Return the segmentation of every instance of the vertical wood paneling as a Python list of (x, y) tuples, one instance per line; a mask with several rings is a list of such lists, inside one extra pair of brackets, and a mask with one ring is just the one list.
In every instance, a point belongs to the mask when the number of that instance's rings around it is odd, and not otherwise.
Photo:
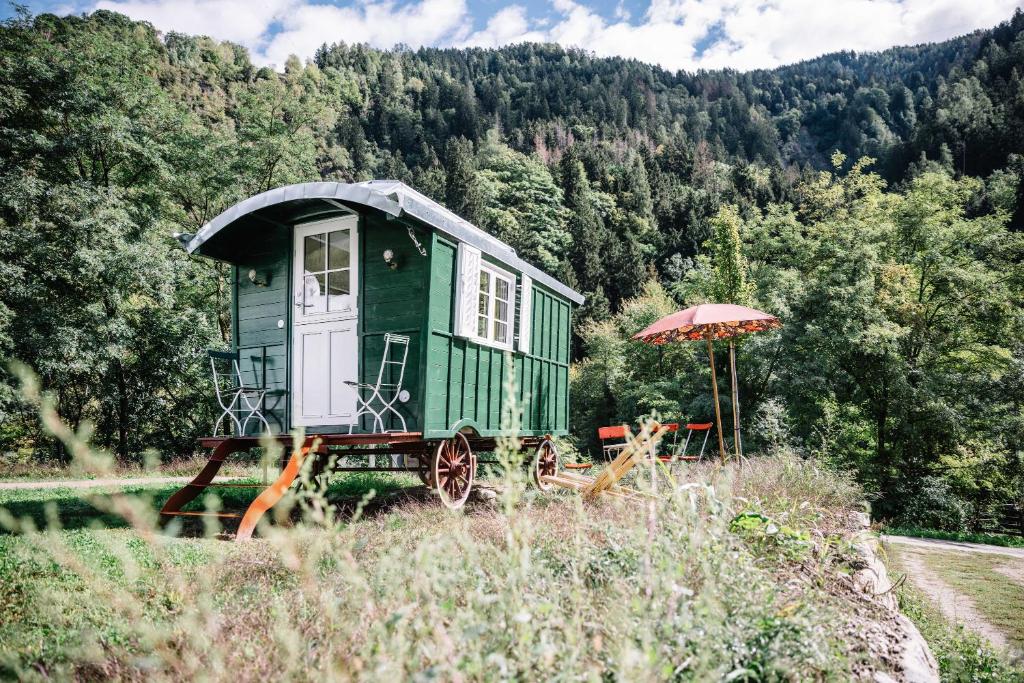
[[(505, 407), (506, 352), (453, 336), (451, 311), (453, 304), (455, 249), (443, 239), (434, 235), (432, 243), (433, 258), (430, 265), (429, 336), (425, 400), (427, 406), (425, 428), (429, 431), (445, 431), (460, 420), (471, 418), (480, 429), (492, 433), (498, 432)], [(515, 323), (528, 325), (531, 331), (533, 354), (513, 352), (511, 358), (516, 388), (516, 398), (522, 410), (520, 429), (526, 433), (564, 432), (567, 428), (565, 410), (569, 329), (570, 320), (567, 303), (533, 283), (531, 319)]]
[[(288, 231), (283, 229), (268, 229), (257, 247), (239, 245), (239, 264), (232, 268), (232, 337), (240, 358), (239, 364), (245, 383), (254, 387), (261, 382), (263, 373), (261, 362), (265, 348), (267, 388), (271, 394), (267, 397), (265, 414), (274, 431), (287, 431), (288, 425), (288, 362), (288, 328), (290, 324), (287, 283), (289, 278), (290, 238)], [(259, 288), (248, 279), (248, 271), (255, 268), (261, 277), (270, 277), (269, 286)], [(250, 420), (249, 433), (258, 433), (260, 427)], [(279, 328), (277, 320), (283, 320), (285, 324)]]
[[(405, 226), (367, 213), (361, 218), (360, 251), (361, 299), (358, 303), (361, 333), (360, 340), (360, 362), (362, 382), (375, 383), (383, 359), (384, 333), (407, 334), (411, 339), (403, 384), (412, 397), (409, 402), (396, 405), (405, 418), (407, 429), (416, 430), (422, 428), (424, 407), (422, 401), (421, 344), (424, 338), (421, 331), (428, 313), (439, 313), (430, 306), (429, 293), (423, 287), (430, 261), (428, 257), (421, 256), (408, 237)], [(394, 252), (397, 268), (388, 268), (381, 255), (387, 248)], [(399, 429), (400, 423), (392, 417), (386, 428)]]

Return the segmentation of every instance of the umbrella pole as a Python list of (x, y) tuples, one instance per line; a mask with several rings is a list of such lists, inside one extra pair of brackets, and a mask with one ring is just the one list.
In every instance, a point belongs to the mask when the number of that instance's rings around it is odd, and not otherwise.
[(719, 398), (711, 332), (709, 331), (707, 335), (707, 343), (712, 380), (713, 396), (720, 455), (721, 465), (725, 464), (726, 455), (725, 451), (719, 402)]
[(742, 467), (742, 449), (740, 433), (739, 403), (737, 378), (735, 356), (735, 339), (730, 339), (729, 349), (730, 353), (730, 362), (731, 382), (732, 404), (734, 436), (734, 449), (738, 460)]

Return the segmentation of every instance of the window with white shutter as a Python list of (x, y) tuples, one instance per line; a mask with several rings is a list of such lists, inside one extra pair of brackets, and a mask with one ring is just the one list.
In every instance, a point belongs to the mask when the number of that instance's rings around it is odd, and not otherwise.
[(532, 325), (532, 278), (524, 274), (521, 279), (521, 288), (519, 318), (519, 338), (518, 349), (524, 353), (530, 353), (530, 349)]
[(482, 260), (479, 249), (460, 243), (457, 260), (458, 270), (455, 334), (472, 339), (480, 343), (512, 350), (515, 279), (513, 275), (494, 265)]
[(459, 243), (457, 257), (457, 272), (455, 321), (454, 331), (456, 335), (464, 337), (475, 337), (477, 328), (477, 294), (479, 290), (481, 255), (480, 250), (465, 243)]

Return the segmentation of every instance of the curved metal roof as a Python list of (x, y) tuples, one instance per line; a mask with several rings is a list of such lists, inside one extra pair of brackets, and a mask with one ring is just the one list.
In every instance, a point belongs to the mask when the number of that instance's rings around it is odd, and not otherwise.
[(227, 209), (203, 226), (184, 246), (192, 254), (223, 229), (248, 215), (268, 207), (294, 201), (319, 199), (329, 202), (342, 202), (374, 208), (397, 218), (406, 214), (449, 235), (458, 241), (467, 243), (507, 265), (528, 275), (536, 281), (579, 305), (583, 303), (584, 296), (518, 257), (513, 248), (460, 217), (446, 208), (399, 181), (393, 180), (375, 180), (350, 184), (331, 182), (305, 183), (280, 187), (248, 198)]

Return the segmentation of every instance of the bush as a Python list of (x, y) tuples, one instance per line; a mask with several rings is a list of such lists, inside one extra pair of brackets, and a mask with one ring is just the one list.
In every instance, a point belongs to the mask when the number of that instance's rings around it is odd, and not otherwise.
[(947, 481), (937, 476), (927, 476), (920, 479), (918, 483), (892, 498), (902, 503), (902, 508), (894, 518), (895, 526), (922, 527), (952, 532), (966, 532), (970, 513), (970, 505), (954, 493)]

